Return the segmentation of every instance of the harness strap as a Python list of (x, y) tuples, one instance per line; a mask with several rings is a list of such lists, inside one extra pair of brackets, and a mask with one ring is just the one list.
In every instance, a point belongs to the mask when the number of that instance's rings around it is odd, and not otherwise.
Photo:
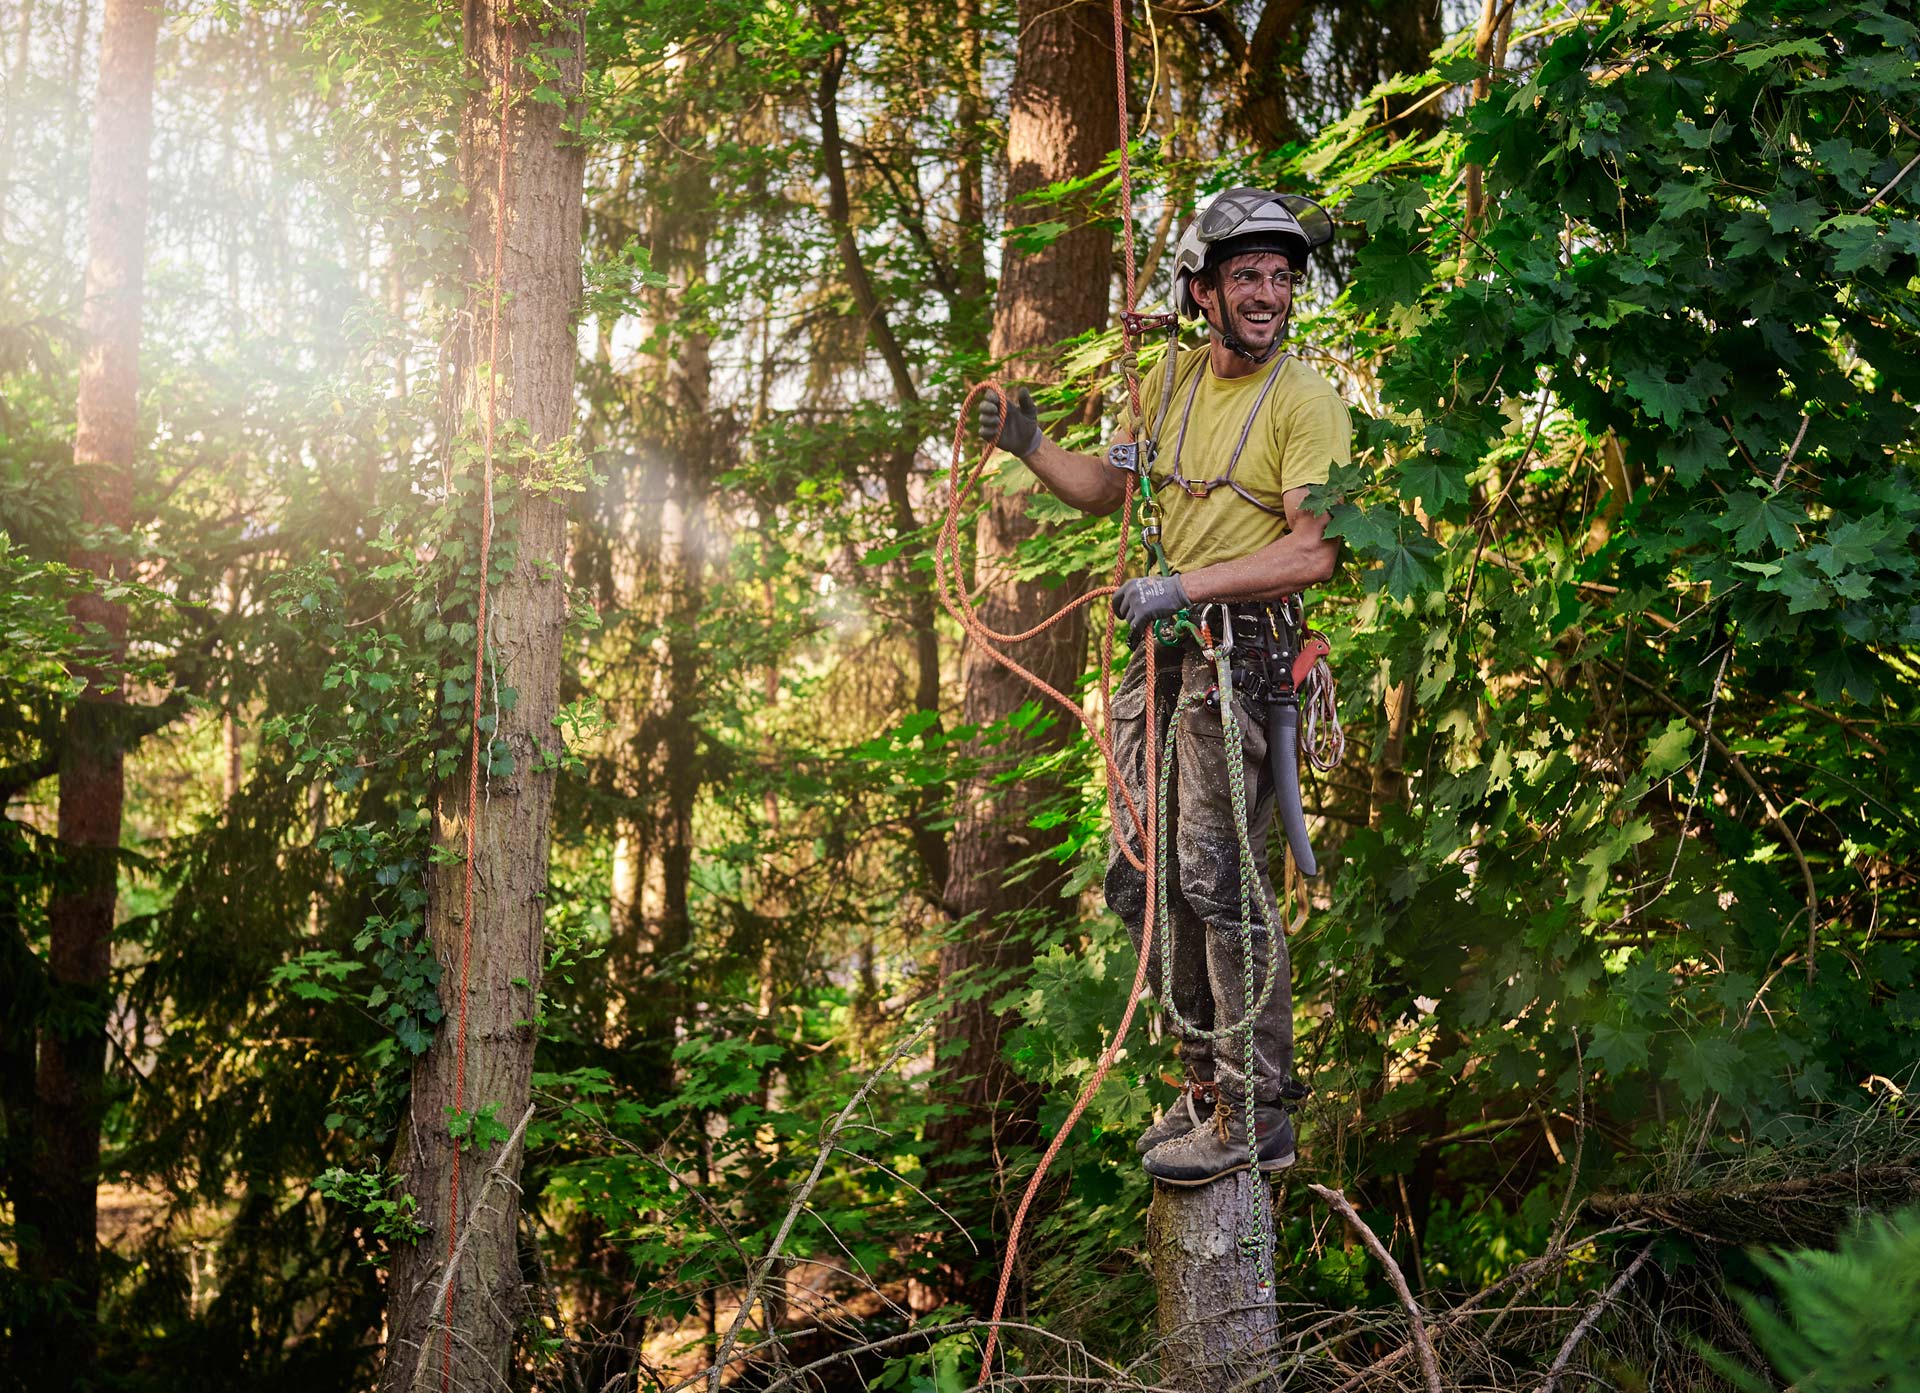
[[(1262, 384), (1250, 409), (1224, 474), (1203, 484), (1185, 479), (1180, 470), (1180, 463), (1199, 386), (1208, 369), (1204, 361), (1193, 375), (1183, 408), (1179, 431), (1169, 466), (1171, 480), (1196, 497), (1204, 497), (1213, 488), (1224, 484), (1249, 503), (1272, 516), (1285, 517), (1284, 508), (1273, 507), (1257, 498), (1234, 478), (1255, 424), (1285, 364), (1292, 356), (1290, 350), (1278, 356)], [(1160, 419), (1155, 431), (1156, 439), (1167, 416), (1174, 387), (1174, 372), (1170, 365), (1167, 390), (1163, 395)]]

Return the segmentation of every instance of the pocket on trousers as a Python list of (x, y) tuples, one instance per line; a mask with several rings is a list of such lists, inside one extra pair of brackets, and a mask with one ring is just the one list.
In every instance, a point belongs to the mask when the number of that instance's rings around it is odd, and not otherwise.
[[(1243, 756), (1256, 763), (1266, 758), (1268, 744), (1265, 725), (1266, 713), (1264, 706), (1255, 707), (1237, 695), (1233, 700)], [(1191, 709), (1182, 719), (1183, 733), (1194, 739), (1221, 742), (1224, 738), (1224, 728), (1219, 711), (1202, 705)]]

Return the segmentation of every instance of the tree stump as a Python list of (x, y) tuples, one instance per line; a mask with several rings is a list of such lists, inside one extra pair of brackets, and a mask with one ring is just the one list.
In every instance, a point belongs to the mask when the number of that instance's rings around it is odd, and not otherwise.
[(1148, 1218), (1148, 1245), (1158, 1298), (1158, 1328), (1162, 1344), (1160, 1385), (1187, 1393), (1214, 1393), (1229, 1387), (1264, 1393), (1273, 1383), (1253, 1376), (1272, 1361), (1277, 1335), (1277, 1314), (1271, 1285), (1272, 1261), (1270, 1239), (1257, 1257), (1244, 1250), (1241, 1240), (1253, 1233), (1248, 1188), (1256, 1186), (1265, 1234), (1272, 1234), (1271, 1186), (1265, 1178), (1246, 1171), (1194, 1189), (1157, 1185)]

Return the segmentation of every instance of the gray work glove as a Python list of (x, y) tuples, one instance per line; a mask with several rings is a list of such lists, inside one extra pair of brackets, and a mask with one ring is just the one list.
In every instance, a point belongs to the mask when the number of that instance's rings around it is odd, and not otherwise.
[(984, 394), (978, 405), (977, 434), (988, 443), (998, 442), (998, 447), (1022, 459), (1035, 450), (1043, 438), (1036, 405), (1029, 391), (1023, 387), (1007, 403), (1004, 426), (1002, 422), (1002, 395), (996, 391)]
[(1129, 625), (1130, 634), (1137, 640), (1142, 631), (1157, 620), (1171, 616), (1191, 605), (1183, 583), (1178, 575), (1166, 576), (1147, 576), (1126, 581), (1113, 596), (1112, 605), (1115, 614)]

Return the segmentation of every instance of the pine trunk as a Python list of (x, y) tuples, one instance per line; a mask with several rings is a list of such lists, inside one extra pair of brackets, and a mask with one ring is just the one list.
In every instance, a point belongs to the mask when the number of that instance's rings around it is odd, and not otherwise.
[[(544, 23), (515, 23), (503, 0), (481, 0), (467, 8), (467, 45), (478, 79), (461, 123), (462, 183), (471, 191), (466, 274), (471, 291), (455, 353), (454, 403), (477, 432), (494, 416), (497, 519), (488, 625), (487, 711), (497, 723), (483, 749), (483, 788), (474, 821), (472, 920), (462, 923), (469, 781), (464, 767), (437, 792), (433, 835), (441, 855), (429, 883), (428, 925), (441, 966), (445, 1017), (435, 1044), (415, 1068), (409, 1124), (399, 1162), (428, 1234), (397, 1257), (391, 1281), (383, 1390), (501, 1387), (524, 1306), (516, 1232), (522, 1151), (508, 1137), (529, 1108), (557, 733), (554, 729), (566, 612), (566, 516), (561, 498), (520, 484), (573, 438), (574, 318), (580, 288), (583, 152), (561, 126), (576, 110), (582, 84), (576, 7), (534, 11)], [(458, 1152), (448, 1124), (458, 1096), (461, 1115), (491, 1114), (499, 1125)], [(499, 199), (503, 87), (510, 93), (504, 200)], [(496, 297), (496, 232), (505, 218)], [(536, 83), (564, 101), (534, 100)], [(468, 438), (460, 454), (478, 455), (481, 442)]]
[[(1031, 961), (1035, 925), (1071, 911), (1060, 899), (1061, 870), (1052, 862), (1025, 863), (1058, 845), (1061, 833), (1033, 828), (1035, 813), (1059, 790), (1043, 779), (995, 786), (991, 778), (1012, 760), (1058, 746), (1070, 732), (1063, 718), (1047, 734), (994, 747), (998, 767), (971, 779), (959, 790), (945, 902), (951, 916), (972, 919), (964, 937), (941, 953), (941, 982), (1020, 970)], [(1110, 11), (1096, 4), (1021, 0), (1008, 136), (1007, 204), (1011, 221), (1041, 216), (1022, 209), (1021, 196), (1095, 169), (1116, 138)], [(1076, 219), (1081, 224), (1032, 256), (1005, 256), (991, 335), (991, 354), (1026, 381), (1057, 378), (1056, 353), (1061, 341), (1105, 322), (1111, 278), (1111, 236), (1099, 223)], [(1033, 1097), (1014, 1078), (1002, 1057), (1003, 1017), (992, 1008), (1000, 990), (951, 1006), (938, 1031), (937, 1055), (950, 1070), (958, 1112), (937, 1129), (946, 1151), (961, 1153), (986, 1125), (993, 1155), (1035, 1135)], [(1074, 591), (1009, 574), (1019, 545), (1037, 532), (1023, 493), (997, 492), (977, 531), (976, 550), (980, 618), (1001, 633), (1025, 630), (1049, 615)], [(970, 647), (963, 660), (964, 723), (982, 729), (1002, 720), (1034, 698), (1033, 688)], [(1070, 692), (1084, 668), (1088, 636), (1083, 609), (1020, 648), (1020, 660), (1056, 688)]]
[(1270, 1269), (1271, 1255), (1243, 1248), (1243, 1241), (1255, 1234), (1249, 1209), (1249, 1187), (1258, 1187), (1253, 1199), (1262, 1207), (1264, 1232), (1272, 1233), (1270, 1184), (1245, 1171), (1208, 1185), (1192, 1189), (1157, 1185), (1148, 1218), (1148, 1246), (1158, 1298), (1158, 1327), (1163, 1357), (1157, 1385), (1184, 1393), (1210, 1393), (1228, 1387), (1260, 1393), (1271, 1385), (1253, 1377), (1271, 1357), (1277, 1337), (1277, 1312), (1271, 1287), (1260, 1288), (1263, 1267)]
[[(52, 1000), (40, 1035), (34, 1127), (33, 1179), (18, 1208), (23, 1269), (62, 1291), (59, 1311), (40, 1328), (48, 1346), (38, 1359), (30, 1351), (20, 1367), (40, 1370), (64, 1388), (91, 1387), (94, 1374), (99, 1277), (96, 1223), (108, 990), (123, 806), (127, 702), (122, 670), (129, 622), (125, 605), (92, 592), (70, 606), (76, 625), (89, 635), (83, 675), (90, 684), (68, 715), (60, 756), (57, 825), (64, 877), (48, 909)], [(127, 562), (116, 539), (131, 526), (149, 154), (160, 5), (156, 0), (108, 0), (105, 10), (89, 179), (88, 238), (74, 456), (86, 543), (70, 559), (101, 584), (124, 576)]]

